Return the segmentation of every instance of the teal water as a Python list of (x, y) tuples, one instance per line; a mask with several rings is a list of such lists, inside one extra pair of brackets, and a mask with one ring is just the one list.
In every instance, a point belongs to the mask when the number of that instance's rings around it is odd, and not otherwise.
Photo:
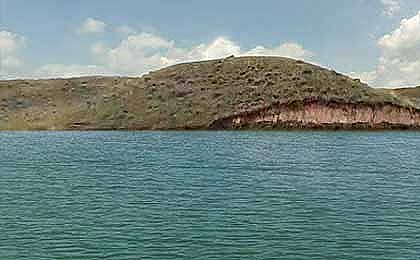
[(0, 259), (230, 259), (335, 259), (420, 259), (420, 134), (415, 132), (138, 132), (48, 132), (19, 133), (0, 133)]

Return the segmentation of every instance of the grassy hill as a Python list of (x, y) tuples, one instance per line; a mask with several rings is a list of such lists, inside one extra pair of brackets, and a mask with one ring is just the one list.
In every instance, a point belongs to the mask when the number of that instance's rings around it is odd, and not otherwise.
[(395, 95), (401, 99), (415, 107), (420, 108), (420, 87), (416, 87), (414, 88), (403, 88), (388, 90), (391, 94)]
[(420, 90), (397, 90), (393, 91), (372, 89), (365, 84), (333, 71), (292, 59), (273, 57), (230, 57), (225, 59), (181, 64), (162, 69), (137, 78), (119, 77), (91, 77), (67, 79), (0, 81), (0, 128), (13, 130), (32, 129), (200, 129), (208, 127), (214, 120), (243, 111), (249, 111), (275, 103), (302, 102), (308, 99), (349, 103), (359, 103), (376, 105), (385, 104), (412, 107), (419, 104)]

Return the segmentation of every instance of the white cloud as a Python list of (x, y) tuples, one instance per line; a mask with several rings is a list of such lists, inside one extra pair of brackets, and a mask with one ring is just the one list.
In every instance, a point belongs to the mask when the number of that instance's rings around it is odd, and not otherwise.
[(130, 35), (126, 39), (122, 40), (118, 46), (114, 48), (108, 48), (101, 44), (96, 44), (91, 47), (91, 51), (98, 61), (115, 73), (121, 75), (139, 75), (149, 71), (182, 62), (204, 60), (222, 58), (232, 55), (239, 56), (253, 56), (257, 55), (274, 56), (283, 56), (300, 59), (309, 59), (313, 56), (312, 52), (305, 49), (300, 45), (295, 43), (285, 43), (273, 48), (258, 46), (250, 50), (242, 51), (240, 45), (225, 37), (219, 37), (209, 43), (198, 44), (189, 48), (180, 48), (176, 46), (174, 42), (153, 34), (147, 33), (141, 33), (136, 35)]
[(382, 5), (384, 6), (384, 10), (383, 13), (388, 16), (392, 17), (394, 16), (399, 12), (401, 8), (401, 4), (399, 0), (381, 0)]
[(58, 77), (73, 77), (93, 75), (128, 75), (137, 76), (156, 69), (182, 62), (223, 58), (231, 55), (242, 56), (266, 55), (273, 56), (283, 56), (301, 59), (309, 59), (313, 56), (312, 52), (306, 50), (298, 44), (294, 43), (288, 43), (282, 44), (272, 49), (263, 46), (259, 46), (247, 51), (241, 51), (241, 47), (233, 41), (225, 37), (219, 37), (207, 44), (201, 44), (187, 48), (180, 48), (176, 47), (174, 42), (153, 34), (147, 33), (142, 33), (135, 35), (131, 35), (122, 41), (114, 48), (110, 48), (102, 43), (97, 43), (91, 46), (91, 52), (101, 65), (82, 65), (48, 64), (35, 71), (32, 76), (39, 78)]
[(240, 47), (233, 42), (221, 36), (209, 44), (201, 44), (188, 49), (184, 49), (176, 47), (174, 42), (153, 34), (147, 33), (141, 33), (136, 35), (132, 35), (121, 41), (117, 47), (111, 49), (107, 48), (100, 44), (92, 46), (91, 50), (98, 60), (103, 63), (113, 71), (119, 74), (139, 75), (149, 71), (155, 69), (181, 62), (199, 60), (221, 58), (232, 54), (236, 55), (240, 55)]
[(100, 42), (93, 44), (90, 49), (91, 53), (96, 56), (99, 56), (105, 54), (108, 49), (108, 48), (104, 43)]
[(96, 75), (108, 75), (111, 73), (105, 67), (97, 65), (86, 65), (70, 64), (72, 65), (64, 64), (47, 64), (36, 70), (32, 74), (31, 78), (61, 78), (78, 77)]
[(166, 62), (162, 53), (164, 53), (173, 48), (173, 42), (168, 41), (165, 39), (155, 35), (147, 33), (141, 33), (141, 34), (129, 36), (120, 43), (116, 48), (108, 49), (104, 46), (96, 45), (92, 48), (93, 53), (99, 61), (103, 63), (118, 74), (130, 73), (135, 74), (141, 73), (159, 67), (164, 66)]
[[(5, 78), (15, 78), (19, 77), (34, 78), (61, 78), (97, 75), (105, 75), (138, 76), (153, 70), (159, 69), (176, 63), (223, 58), (233, 55), (238, 56), (269, 55), (272, 56), (283, 56), (301, 59), (309, 59), (314, 55), (309, 51), (304, 49), (301, 45), (294, 43), (285, 43), (273, 48), (269, 48), (261, 45), (248, 50), (242, 50), (239, 44), (232, 40), (226, 37), (218, 37), (211, 42), (194, 45), (188, 48), (183, 48), (176, 46), (175, 42), (173, 41), (152, 33), (139, 33), (132, 35), (128, 35), (115, 46), (111, 47), (101, 42), (95, 43), (90, 47), (90, 51), (96, 62), (89, 65), (75, 64), (47, 64), (35, 69), (23, 68), (22, 63), (17, 54), (18, 49), (23, 46), (23, 38), (15, 34), (4, 32), (0, 32), (0, 43), (1, 59), (0, 64), (1, 68), (0, 73), (0, 77)], [(91, 29), (85, 31), (93, 32), (94, 25)], [(4, 70), (7, 66), (8, 71)]]
[(2, 55), (6, 55), (11, 54), (15, 52), (24, 45), (24, 38), (18, 35), (8, 31), (0, 31), (0, 54)]
[(137, 30), (129, 26), (123, 25), (124, 26), (119, 26), (115, 28), (115, 31), (122, 34), (130, 35), (137, 34)]
[(351, 72), (347, 74), (350, 76), (350, 77), (360, 79), (361, 81), (372, 85), (375, 86), (375, 82), (377, 78), (377, 72), (375, 71), (369, 71), (367, 72)]
[(418, 14), (408, 19), (403, 19), (400, 24), (399, 28), (388, 34), (383, 36), (378, 42), (378, 46), (381, 50), (381, 56), (379, 60), (377, 68), (373, 71), (359, 74), (362, 80), (376, 86), (386, 87), (409, 86), (413, 86), (420, 85), (420, 11)]
[(19, 51), (24, 45), (24, 38), (17, 34), (7, 31), (0, 31), (0, 78), (7, 78), (11, 76), (17, 70), (23, 65), (23, 61), (19, 57)]
[(263, 46), (258, 46), (251, 50), (245, 53), (244, 55), (257, 56), (281, 56), (291, 58), (300, 59), (304, 59), (308, 60), (315, 55), (311, 52), (305, 49), (300, 45), (296, 43), (285, 43), (271, 49)]
[(93, 18), (87, 18), (84, 22), (79, 29), (79, 32), (83, 34), (90, 34), (101, 33), (105, 32), (106, 27), (107, 25), (103, 21), (97, 20)]
[(0, 58), (0, 68), (5, 69), (12, 69), (21, 67), (23, 64), (23, 63), (19, 58), (12, 56), (8, 56)]
[(199, 60), (204, 60), (221, 58), (232, 55), (241, 55), (241, 49), (239, 45), (232, 41), (228, 39), (223, 37), (219, 37), (211, 43), (207, 45), (202, 44), (192, 49), (192, 52), (190, 52), (190, 56)]
[(118, 47), (121, 50), (126, 50), (137, 51), (142, 50), (148, 48), (154, 49), (165, 48), (170, 48), (173, 46), (173, 42), (167, 40), (161, 37), (148, 33), (141, 33), (141, 34), (130, 36), (123, 40)]

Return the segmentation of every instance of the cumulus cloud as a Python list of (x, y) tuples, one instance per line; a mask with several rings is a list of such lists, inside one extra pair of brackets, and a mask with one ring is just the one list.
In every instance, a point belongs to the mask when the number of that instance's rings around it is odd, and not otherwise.
[(104, 54), (108, 49), (108, 48), (104, 43), (100, 42), (93, 44), (90, 49), (91, 53), (95, 55), (95, 56), (99, 56)]
[(395, 15), (400, 11), (401, 7), (400, 1), (398, 0), (381, 0), (382, 5), (384, 6), (384, 11), (382, 12), (386, 15), (391, 17)]
[(79, 33), (86, 34), (94, 34), (101, 33), (105, 32), (106, 26), (107, 26), (105, 22), (91, 18), (87, 18), (83, 23), (79, 29)]
[(98, 65), (94, 65), (62, 64), (47, 64), (36, 70), (32, 73), (31, 77), (36, 78), (61, 78), (78, 77), (96, 75), (109, 75), (110, 73), (107, 68)]
[(378, 42), (378, 46), (381, 50), (381, 56), (379, 59), (377, 68), (374, 71), (362, 73), (359, 75), (364, 81), (376, 86), (396, 87), (399, 86), (413, 86), (420, 85), (420, 11), (418, 14), (408, 19), (403, 19), (397, 29), (390, 33), (383, 36)]
[(0, 31), (0, 77), (4, 78), (10, 76), (23, 65), (23, 61), (19, 57), (19, 51), (24, 45), (24, 38), (17, 34), (7, 31)]
[(203, 60), (223, 58), (231, 55), (240, 56), (254, 56), (258, 55), (267, 56), (282, 56), (307, 60), (313, 57), (313, 53), (305, 49), (300, 45), (296, 43), (284, 43), (273, 48), (269, 48), (264, 46), (258, 46), (249, 50), (242, 50), (239, 44), (225, 37), (218, 37), (209, 43), (195, 45), (190, 48), (183, 48), (177, 47), (174, 41), (167, 40), (163, 37), (149, 33), (138, 33), (140, 34), (130, 35), (124, 39), (115, 47), (111, 48), (102, 43), (97, 43), (91, 46), (91, 52), (100, 65), (92, 66), (71, 65), (67, 66), (63, 65), (46, 65), (36, 74), (54, 77), (63, 76), (63, 77), (99, 74), (103, 75), (105, 74), (128, 75), (133, 76), (140, 75), (153, 70), (178, 63)]
[(269, 56), (282, 56), (307, 60), (313, 57), (313, 53), (305, 49), (300, 45), (296, 43), (285, 43), (272, 48), (262, 46), (258, 46), (249, 50), (242, 50), (239, 44), (225, 37), (218, 37), (209, 43), (198, 44), (189, 48), (181, 48), (176, 46), (175, 42), (153, 34), (147, 33), (139, 33), (141, 34), (131, 35), (119, 43), (119, 45), (113, 48), (109, 48), (100, 43), (92, 46), (91, 51), (97, 60), (116, 73), (126, 75), (138, 75), (156, 69), (182, 62), (195, 61), (222, 58), (232, 55), (239, 56), (254, 56), (258, 55)]
[(159, 67), (165, 63), (163, 53), (173, 48), (173, 42), (168, 41), (165, 39), (155, 35), (147, 33), (141, 33), (141, 34), (129, 36), (126, 39), (122, 40), (118, 46), (114, 48), (106, 48), (105, 46), (95, 45), (92, 49), (93, 53), (99, 61), (103, 63), (112, 70), (120, 74), (126, 72), (134, 72), (141, 73), (145, 71)]
[(128, 35), (137, 34), (137, 30), (129, 26), (125, 25), (121, 26), (119, 26), (115, 28), (115, 31), (119, 33)]
[(22, 37), (17, 34), (7, 31), (0, 31), (0, 53), (3, 55), (11, 54), (15, 52), (24, 45), (24, 41), (23, 37)]
[(197, 47), (193, 48), (189, 55), (193, 57), (190, 58), (194, 59), (194, 58), (199, 60), (214, 59), (225, 57), (231, 55), (241, 55), (241, 49), (239, 45), (232, 41), (228, 39), (223, 37), (219, 37), (211, 43), (207, 45), (203, 44)]
[(1, 68), (5, 70), (10, 69), (22, 67), (23, 63), (19, 58), (12, 56), (7, 56), (0, 58), (0, 64)]
[[(239, 44), (226, 37), (218, 37), (207, 43), (196, 44), (188, 48), (177, 46), (175, 42), (155, 34), (145, 32), (126, 35), (124, 39), (114, 46), (109, 46), (103, 42), (98, 42), (89, 47), (94, 61), (88, 65), (76, 64), (47, 64), (34, 69), (26, 68), (22, 70), (16, 68), (23, 65), (16, 52), (23, 46), (23, 38), (15, 34), (3, 31), (0, 35), (0, 54), (1, 77), (4, 78), (5, 68), (11, 69), (7, 74), (7, 78), (23, 77), (28, 78), (61, 78), (100, 75), (138, 76), (148, 72), (178, 63), (223, 58), (233, 55), (238, 56), (253, 56), (257, 55), (272, 56), (283, 56), (307, 60), (313, 57), (312, 53), (296, 43), (283, 43), (272, 48), (260, 45), (250, 49), (243, 50)], [(94, 29), (93, 23), (87, 21), (84, 32), (96, 32), (103, 29)]]
[(296, 43), (285, 43), (271, 49), (263, 46), (258, 46), (251, 50), (245, 53), (244, 55), (255, 56), (280, 56), (292, 58), (303, 59), (308, 59), (314, 56), (315, 55), (311, 52), (305, 49), (300, 45)]

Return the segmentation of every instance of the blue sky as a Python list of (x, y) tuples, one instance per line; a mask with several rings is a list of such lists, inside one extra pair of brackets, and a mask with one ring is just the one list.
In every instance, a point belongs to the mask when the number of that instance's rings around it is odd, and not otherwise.
[[(420, 0), (327, 0), (317, 1), (309, 0), (281, 1), (277, 0), (241, 1), (156, 0), (152, 1), (130, 0), (111, 1), (103, 0), (41, 0), (37, 1), (19, 0), (0, 0), (0, 45), (1, 61), (0, 77), (53, 77), (95, 74), (137, 75), (162, 66), (184, 61), (219, 57), (231, 52), (237, 55), (254, 54), (287, 56), (303, 59), (359, 77), (374, 85), (420, 85), (420, 77), (404, 74), (408, 67), (413, 70), (418, 64), (406, 57), (398, 57), (402, 63), (393, 77), (383, 81), (381, 74), (387, 75), (394, 65), (395, 55), (394, 46), (380, 43), (384, 36), (391, 35), (393, 42), (399, 42), (395, 37), (408, 38), (394, 33), (399, 29), (404, 30), (402, 20), (407, 19), (416, 25), (420, 9)], [(407, 51), (417, 53), (416, 44), (420, 43), (420, 39), (410, 39), (413, 50), (407, 50), (406, 42), (400, 42), (401, 56), (408, 56)], [(406, 33), (412, 33), (409, 25)], [(2, 39), (10, 44), (1, 44)], [(382, 65), (388, 66), (382, 72)], [(264, 49), (254, 50), (258, 46)]]

